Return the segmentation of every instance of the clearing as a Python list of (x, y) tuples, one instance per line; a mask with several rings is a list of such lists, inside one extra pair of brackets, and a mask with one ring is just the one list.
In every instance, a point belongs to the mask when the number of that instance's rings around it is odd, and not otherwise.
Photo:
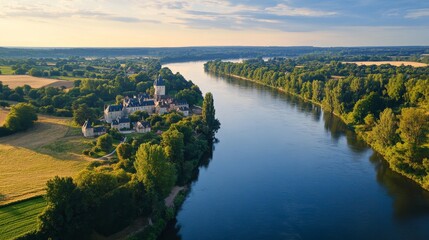
[(63, 86), (67, 88), (69, 88), (73, 87), (73, 82), (54, 79), (44, 78), (35, 77), (27, 75), (0, 75), (0, 81), (4, 84), (2, 85), (7, 85), (12, 89), (19, 86), (24, 86), (25, 84), (29, 85), (33, 88), (39, 88), (47, 86), (59, 87)]
[(14, 71), (12, 70), (11, 66), (0, 66), (0, 70), (2, 75), (8, 75), (13, 74)]
[[(82, 151), (88, 147), (91, 140), (84, 139), (81, 135), (79, 127), (72, 126), (70, 119), (50, 116), (39, 115), (39, 119), (33, 128), (23, 132), (0, 138), (0, 205), (2, 205), (36, 196), (43, 194), (46, 182), (56, 176), (74, 176), (88, 165), (90, 159), (83, 155)], [(4, 118), (7, 113), (5, 110), (0, 110), (0, 118)]]
[(345, 63), (349, 63), (356, 64), (359, 66), (364, 65), (368, 66), (369, 65), (377, 65), (377, 66), (385, 64), (389, 64), (395, 66), (401, 66), (401, 65), (417, 67), (425, 67), (429, 66), (428, 64), (416, 62), (400, 61), (363, 61), (359, 62), (342, 62)]
[(45, 201), (42, 197), (38, 197), (21, 202), (2, 207), (0, 207), (0, 239), (14, 239), (19, 236), (36, 229), (37, 221), (37, 216), (42, 212), (46, 205)]

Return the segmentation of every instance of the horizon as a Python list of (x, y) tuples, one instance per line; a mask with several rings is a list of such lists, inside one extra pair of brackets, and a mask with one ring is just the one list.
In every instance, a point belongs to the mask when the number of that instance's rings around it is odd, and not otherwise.
[(0, 48), (17, 49), (142, 49), (146, 48), (150, 49), (163, 48), (241, 48), (239, 47), (248, 48), (306, 48), (304, 47), (313, 48), (381, 48), (388, 47), (397, 48), (404, 47), (408, 48), (419, 47), (429, 47), (429, 44), (425, 45), (356, 45), (342, 46), (338, 45), (334, 46), (320, 46), (298, 45), (237, 45), (200, 45), (168, 46), (101, 46), (103, 47), (95, 46), (0, 46)]

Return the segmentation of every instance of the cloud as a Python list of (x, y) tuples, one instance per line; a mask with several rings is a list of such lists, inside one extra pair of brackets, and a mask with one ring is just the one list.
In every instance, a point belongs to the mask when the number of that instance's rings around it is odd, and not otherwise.
[[(18, 17), (23, 18), (53, 19), (70, 18), (76, 18), (95, 19), (128, 23), (136, 23), (140, 22), (153, 23), (159, 23), (159, 21), (141, 19), (141, 18), (130, 16), (123, 16), (99, 10), (93, 10), (79, 9), (55, 7), (41, 4), (39, 5), (13, 5), (8, 8), (0, 16), (4, 18), (14, 18)], [(68, 2), (72, 2), (71, 0)]]
[(425, 17), (429, 17), (429, 8), (423, 8), (425, 9), (420, 9), (410, 10), (406, 13), (405, 18), (409, 18), (413, 19)]
[(282, 3), (272, 7), (265, 8), (265, 10), (269, 13), (280, 16), (291, 16), (310, 17), (323, 17), (337, 15), (337, 13), (333, 11), (323, 11), (306, 8), (291, 7), (291, 6)]

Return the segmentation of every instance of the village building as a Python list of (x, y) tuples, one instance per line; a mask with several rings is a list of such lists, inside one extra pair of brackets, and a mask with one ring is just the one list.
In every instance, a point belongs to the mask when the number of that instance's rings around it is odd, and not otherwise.
[(189, 108), (187, 107), (178, 107), (176, 110), (181, 113), (186, 117), (189, 116)]
[(147, 112), (151, 115), (154, 111), (155, 107), (155, 103), (153, 99), (148, 99), (147, 97), (146, 99), (144, 95), (139, 95), (138, 97), (130, 98), (126, 97), (123, 101), (124, 110), (126, 115), (132, 114), (133, 113), (137, 111), (143, 111)]
[(125, 117), (122, 117), (112, 121), (111, 126), (112, 129), (116, 129), (120, 130), (125, 129), (130, 129), (131, 127), (131, 122), (129, 118)]
[(149, 122), (145, 121), (138, 121), (135, 126), (135, 129), (137, 133), (147, 133), (151, 131), (151, 126)]
[(82, 127), (82, 132), (85, 138), (86, 137), (94, 137), (102, 135), (106, 133), (106, 128), (103, 126), (92, 126), (92, 122), (90, 120), (86, 120)]
[(173, 100), (171, 104), (170, 105), (171, 108), (175, 109), (183, 107), (185, 108), (189, 108), (189, 103), (188, 105), (187, 101), (183, 100)]
[(104, 118), (107, 123), (112, 123), (112, 121), (117, 119), (123, 116), (123, 105), (109, 105), (105, 108), (104, 113)]

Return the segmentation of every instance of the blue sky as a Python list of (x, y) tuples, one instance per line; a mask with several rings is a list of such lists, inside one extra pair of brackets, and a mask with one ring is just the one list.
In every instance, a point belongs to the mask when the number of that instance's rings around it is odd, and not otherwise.
[(127, 0), (14, 0), (0, 0), (0, 27), (8, 33), (0, 38), (0, 46), (112, 46), (116, 47), (147, 46), (266, 45), (358, 46), (375, 45), (429, 45), (429, 0), (344, 0), (340, 1), (292, 0), (270, 0), (266, 1), (244, 0)]

